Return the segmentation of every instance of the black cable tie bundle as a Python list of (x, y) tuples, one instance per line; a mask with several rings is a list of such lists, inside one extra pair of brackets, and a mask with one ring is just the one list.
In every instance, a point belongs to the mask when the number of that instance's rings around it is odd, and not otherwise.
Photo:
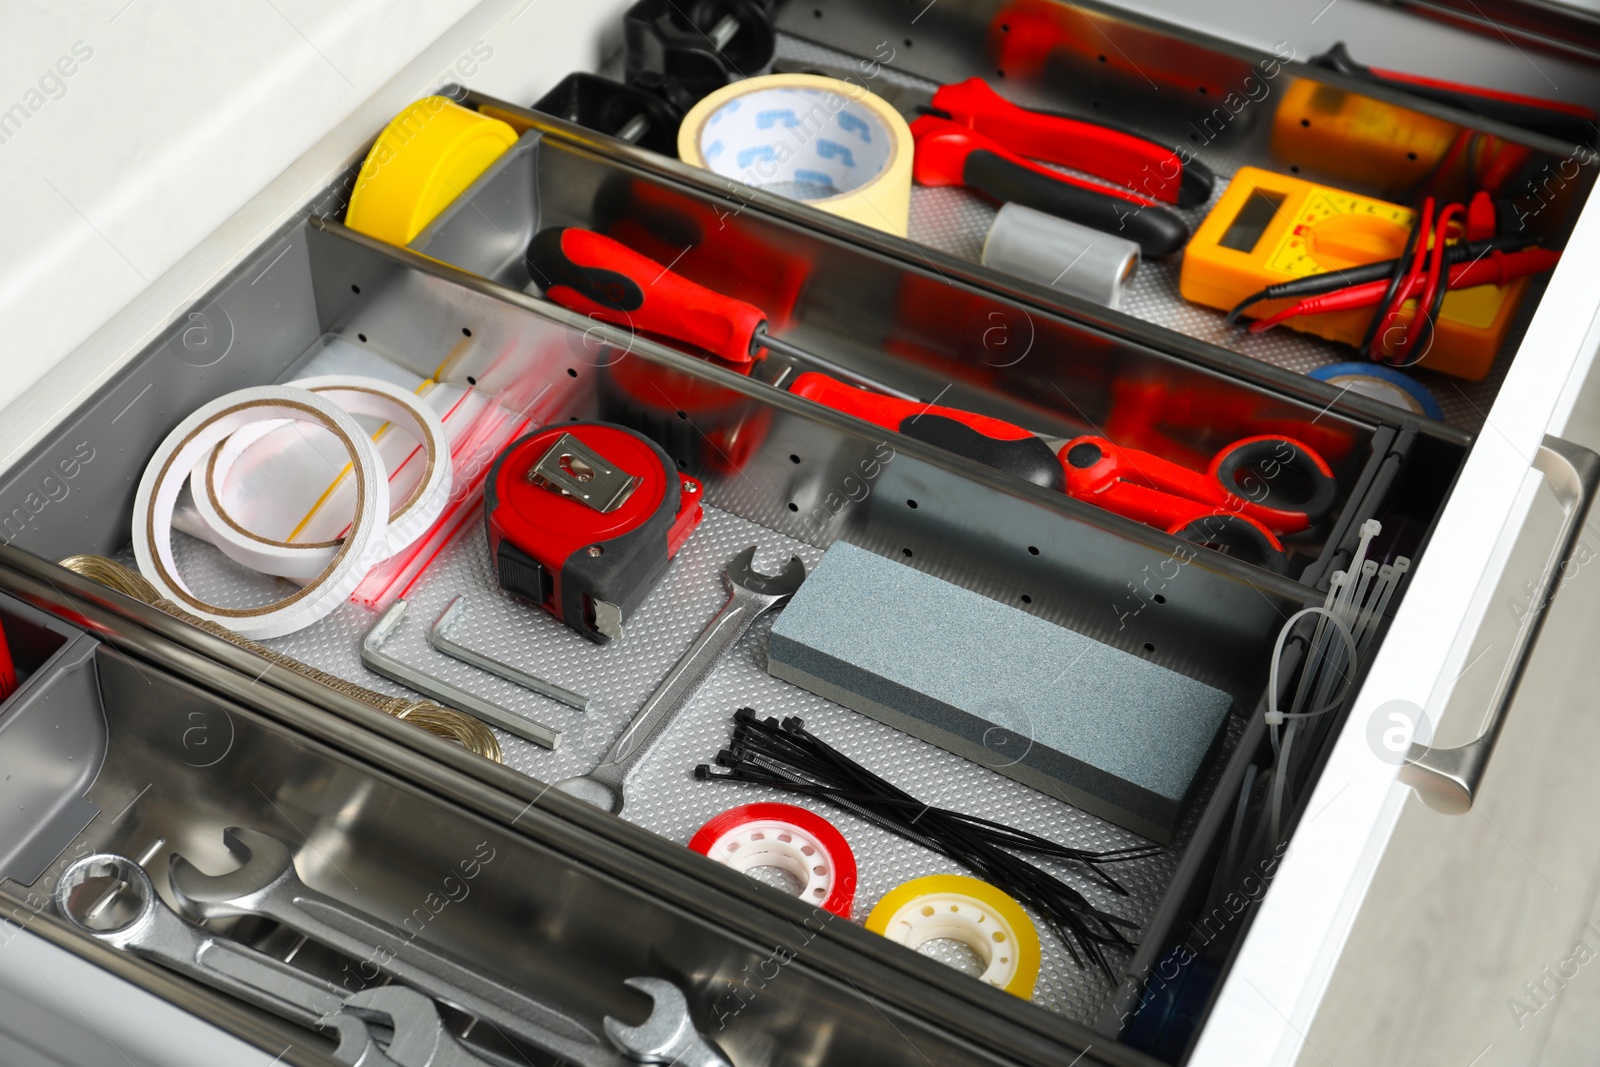
[(925, 804), (809, 733), (800, 718), (760, 718), (752, 708), (741, 708), (735, 713), (732, 746), (718, 752), (714, 763), (728, 772), (718, 775), (705, 763), (695, 768), (696, 778), (754, 783), (825, 800), (947, 858), (972, 871), (1040, 915), (1081, 967), (1090, 958), (1112, 981), (1116, 979), (1102, 952), (1106, 946), (1131, 951), (1135, 946), (1123, 933), (1137, 924), (1095, 907), (1076, 889), (1014, 853), (1026, 853), (1080, 864), (1088, 876), (1116, 895), (1127, 896), (1127, 890), (1101, 868), (1104, 864), (1145, 858), (1161, 851), (1154, 843), (1100, 852), (1069, 847), (1038, 835), (980, 817)]

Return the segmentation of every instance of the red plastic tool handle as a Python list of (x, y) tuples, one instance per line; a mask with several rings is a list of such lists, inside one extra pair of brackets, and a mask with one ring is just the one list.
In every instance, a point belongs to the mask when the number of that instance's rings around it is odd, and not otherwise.
[(1156, 202), (1131, 190), (1081, 178), (1035, 163), (981, 130), (930, 115), (919, 118), (910, 126), (916, 139), (914, 174), (917, 181), (932, 186), (966, 184), (965, 173), (968, 156), (975, 152), (988, 152), (1014, 165), (1037, 173), (1063, 185), (1076, 187), (1143, 207), (1153, 206)]
[(1151, 453), (1121, 447), (1102, 437), (1086, 436), (1068, 441), (1059, 452), (1071, 495), (1090, 501), (1122, 486), (1131, 486), (1142, 490), (1133, 497), (1143, 501), (1146, 494), (1153, 492), (1181, 509), (1169, 515), (1160, 511), (1153, 500), (1149, 509), (1130, 516), (1164, 528), (1190, 511), (1188, 505), (1195, 502), (1224, 507), (1236, 503), (1240, 510), (1247, 503), (1227, 493), (1216, 479)]
[(1243, 549), (1252, 560), (1281, 574), (1285, 560), (1283, 546), (1268, 526), (1253, 515), (1247, 502), (1226, 492), (1217, 480), (1140, 450), (1120, 448), (1104, 438), (1088, 436), (1071, 440), (1059, 451), (1069, 495), (1122, 516), (1196, 542), (1232, 551)]
[(901, 424), (908, 419), (923, 415), (935, 414), (953, 419), (986, 436), (1003, 442), (1036, 437), (1030, 431), (1011, 423), (985, 415), (898, 398), (856, 387), (817, 372), (804, 372), (797, 377), (790, 392), (886, 428), (898, 431)]
[(1013, 202), (1138, 242), (1145, 256), (1158, 257), (1174, 254), (1183, 248), (1190, 236), (1188, 226), (1179, 216), (1149, 199), (1110, 185), (1094, 183), (1032, 162), (978, 131), (946, 119), (927, 114), (910, 124), (916, 147), (912, 174), (924, 185), (962, 185), (1000, 203)]
[(15, 691), (18, 683), (14, 664), (4, 631), (0, 628), (0, 700), (7, 698)]
[(1105, 126), (1065, 116), (1026, 109), (1003, 98), (982, 79), (974, 77), (955, 84), (942, 86), (933, 96), (932, 107), (949, 114), (952, 120), (1004, 145), (1019, 156), (1074, 167), (1139, 194), (1170, 203), (1178, 202), (1184, 164), (1173, 150), (1143, 138)]
[[(1102, 437), (1086, 436), (1067, 441), (1058, 452), (1070, 495), (1144, 523), (1172, 531), (1207, 513), (1242, 516), (1275, 533), (1296, 533), (1322, 518), (1331, 507), (1337, 487), (1331, 468), (1307, 446), (1286, 438), (1258, 437), (1242, 439), (1219, 452), (1206, 472), (1196, 471), (1148, 452), (1120, 447)], [(1289, 447), (1275, 462), (1284, 466), (1295, 463), (1315, 486), (1306, 509), (1274, 507), (1248, 499), (1229, 489), (1227, 479), (1237, 477), (1229, 458), (1247, 459), (1243, 447), (1276, 442)]]
[(766, 313), (753, 305), (718, 293), (681, 276), (611, 238), (581, 228), (555, 227), (542, 230), (532, 241), (529, 258), (535, 277), (551, 300), (602, 321), (681, 342), (734, 363), (751, 363), (759, 349), (755, 334), (766, 324)]
[(1059, 492), (1065, 489), (1061, 467), (1049, 445), (1042, 438), (1017, 425), (995, 418), (958, 409), (910, 401), (859, 388), (817, 372), (804, 372), (797, 377), (789, 391), (843, 413), (926, 442)]

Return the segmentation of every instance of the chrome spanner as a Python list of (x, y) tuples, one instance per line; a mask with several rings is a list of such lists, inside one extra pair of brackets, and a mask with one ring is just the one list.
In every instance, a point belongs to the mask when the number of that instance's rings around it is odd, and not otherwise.
[[(348, 996), (343, 1015), (328, 1022), (339, 1025), (342, 1040), (334, 1058), (356, 1067), (527, 1067), (523, 1056), (468, 1048), (443, 1027), (434, 1002), (407, 987), (393, 985), (365, 990)], [(695, 1029), (683, 993), (673, 984), (660, 978), (634, 978), (626, 983), (653, 998), (652, 1014), (636, 1028), (608, 1016), (603, 1023), (607, 1034), (628, 1059), (617, 1063), (670, 1065), (674, 1067), (732, 1067), (729, 1061)], [(386, 1051), (379, 1050), (367, 1024), (377, 1023), (393, 1031)]]
[(234, 827), (224, 830), (225, 844), (242, 866), (223, 875), (207, 875), (176, 853), (169, 858), (169, 881), (180, 908), (196, 920), (249, 914), (268, 918), (344, 954), (369, 961), (380, 970), (426, 994), (476, 1016), (507, 1035), (586, 1067), (613, 1067), (620, 1062), (598, 1034), (574, 1018), (489, 975), (473, 965), (355, 907), (310, 888), (300, 880), (287, 845), (275, 838), (252, 829)]
[[(325, 1017), (341, 1009), (346, 991), (333, 983), (312, 976), (291, 965), (228, 938), (213, 935), (179, 916), (158, 896), (145, 869), (126, 856), (100, 852), (75, 861), (63, 874), (54, 893), (55, 908), (67, 921), (103, 943), (150, 960), (305, 1027), (317, 1030)], [(117, 878), (135, 905), (135, 914), (125, 923), (111, 928), (97, 927), (85, 900), (74, 899), (74, 891), (93, 878)]]
[(756, 546), (749, 547), (729, 562), (723, 576), (731, 594), (723, 607), (671, 669), (611, 747), (598, 766), (586, 774), (556, 782), (554, 787), (594, 806), (618, 815), (623, 811), (625, 779), (725, 652), (732, 648), (760, 615), (785, 603), (797, 591), (807, 575), (804, 563), (796, 556), (774, 577), (753, 570)]
[[(246, 945), (209, 933), (177, 914), (158, 896), (144, 867), (126, 856), (104, 853), (84, 857), (64, 871), (54, 895), (56, 909), (68, 922), (103, 943), (145, 958), (309, 1029), (335, 1029), (341, 1037), (334, 1058), (353, 1067), (488, 1067), (490, 1063), (521, 1065), (518, 1061), (467, 1047), (446, 1030), (431, 999), (401, 986), (387, 986), (353, 993)], [(546, 1049), (584, 1067), (627, 1067), (629, 1063), (676, 1064), (680, 1067), (726, 1067), (727, 1063), (695, 1030), (682, 993), (670, 983), (652, 977), (628, 982), (654, 999), (651, 1015), (638, 1027), (627, 1027), (609, 1016), (603, 1022), (608, 1037), (627, 1058), (594, 1042), (561, 1040)], [(134, 903), (134, 915), (120, 925), (104, 927), (94, 925), (98, 903), (74, 896), (79, 887), (96, 878), (112, 878)], [(386, 1049), (380, 1048), (368, 1024), (385, 1021), (395, 1031)], [(508, 1028), (511, 1033), (543, 1048), (545, 1044)]]
[(381, 1049), (366, 1021), (354, 1015), (340, 1013), (328, 1016), (323, 1021), (324, 1026), (337, 1032), (339, 1041), (331, 1056), (339, 1063), (351, 1067), (401, 1067)]
[(674, 1067), (731, 1067), (731, 1063), (719, 1049), (700, 1034), (694, 1025), (683, 993), (676, 985), (663, 979), (651, 977), (637, 977), (626, 980), (626, 984), (651, 997), (653, 1002), (651, 1014), (640, 1026), (628, 1026), (613, 1017), (607, 1017), (603, 1024), (608, 1037), (632, 1058), (642, 1063), (665, 1064)]
[[(490, 1061), (470, 1051), (444, 1026), (434, 1001), (407, 987), (391, 985), (361, 991), (347, 996), (340, 1026), (341, 1042), (334, 1057), (355, 1067), (491, 1067)], [(393, 1030), (386, 1050), (379, 1051), (366, 1025), (375, 1021)], [(351, 1017), (361, 1021), (365, 1042), (359, 1032), (347, 1028)]]

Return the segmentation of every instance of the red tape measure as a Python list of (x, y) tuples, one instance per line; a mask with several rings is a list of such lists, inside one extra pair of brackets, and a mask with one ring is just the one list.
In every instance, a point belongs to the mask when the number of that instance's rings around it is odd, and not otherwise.
[(515, 441), (496, 459), (485, 484), (485, 507), (491, 555), (501, 587), (542, 607), (591, 640), (601, 644), (622, 636), (623, 621), (638, 607), (702, 517), (700, 482), (680, 472), (662, 448), (638, 432), (604, 422), (558, 424)]
[(773, 867), (784, 871), (801, 884), (800, 899), (848, 920), (851, 916), (857, 880), (856, 862), (847, 840), (828, 820), (804, 808), (784, 803), (758, 803), (732, 808), (709, 820), (693, 837), (687, 847), (719, 863), (745, 873), (758, 867)]

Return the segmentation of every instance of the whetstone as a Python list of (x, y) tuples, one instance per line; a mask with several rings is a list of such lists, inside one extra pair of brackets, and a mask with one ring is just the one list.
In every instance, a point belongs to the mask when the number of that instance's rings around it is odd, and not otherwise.
[(842, 541), (832, 546), (776, 620), (769, 645), (769, 673), (1053, 795), (1164, 844), (1170, 841), (1198, 772), (1212, 750), (1233, 701), (1227, 693), (1134, 655)]

